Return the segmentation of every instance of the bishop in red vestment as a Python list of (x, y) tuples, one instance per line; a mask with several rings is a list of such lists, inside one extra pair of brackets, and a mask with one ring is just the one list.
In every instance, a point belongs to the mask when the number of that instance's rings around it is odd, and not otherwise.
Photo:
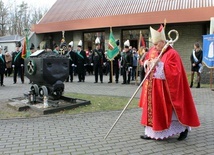
[(145, 70), (149, 70), (153, 63), (156, 63), (156, 65), (152, 70), (142, 86), (142, 91), (141, 93), (139, 105), (142, 109), (142, 117), (141, 122), (145, 127), (145, 135), (141, 136), (142, 139), (162, 139), (167, 138), (173, 135), (180, 134), (178, 140), (183, 140), (187, 137), (188, 131), (192, 127), (198, 127), (200, 124), (198, 116), (188, 83), (185, 71), (180, 57), (177, 51), (170, 46), (168, 46), (166, 50), (158, 61), (157, 58), (166, 43), (164, 28), (162, 25), (157, 32), (154, 28), (150, 28), (151, 32), (151, 38), (154, 45), (149, 51), (144, 62)]

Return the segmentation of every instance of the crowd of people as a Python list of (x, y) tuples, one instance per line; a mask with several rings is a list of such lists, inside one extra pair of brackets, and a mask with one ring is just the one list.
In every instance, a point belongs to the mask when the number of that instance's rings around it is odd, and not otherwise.
[[(130, 46), (129, 40), (124, 41), (124, 48), (118, 52), (117, 56), (111, 61), (108, 60), (106, 54), (107, 54), (101, 47), (99, 38), (97, 37), (95, 41), (95, 49), (88, 48), (85, 52), (82, 48), (83, 44), (81, 39), (79, 42), (75, 51), (74, 49), (74, 45), (72, 40), (67, 46), (63, 38), (60, 45), (54, 44), (54, 50), (48, 49), (48, 48), (44, 50), (55, 52), (53, 53), (64, 55), (69, 58), (69, 75), (65, 82), (73, 82), (74, 77), (72, 76), (78, 75), (78, 82), (85, 82), (87, 73), (89, 75), (95, 75), (94, 83), (103, 82), (103, 75), (109, 75), (109, 79), (108, 83), (112, 83), (114, 81), (118, 83), (121, 74), (121, 84), (130, 84), (130, 81), (137, 81), (138, 75), (140, 78), (139, 82), (141, 82), (145, 75), (145, 69), (144, 60), (148, 51), (148, 48), (143, 46), (138, 49), (134, 47)], [(17, 77), (20, 77), (22, 83), (24, 83), (24, 60), (21, 55), (22, 44), (19, 41), (16, 45), (16, 50), (10, 53), (4, 48), (4, 54), (2, 54), (2, 47), (0, 47), (0, 61), (1, 65), (0, 68), (1, 82), (1, 86), (5, 86), (3, 80), (4, 82), (4, 76), (9, 76), (13, 75), (13, 83), (16, 84), (17, 82)], [(198, 81), (197, 88), (200, 88), (200, 84), (201, 76), (200, 77), (201, 70), (202, 52), (198, 43), (197, 42), (194, 46), (193, 54), (192, 52), (191, 57), (192, 69), (190, 87), (194, 86), (193, 85), (194, 72), (197, 72)], [(34, 44), (31, 44), (30, 50), (33, 54), (36, 50)], [(119, 48), (120, 44), (118, 39), (116, 43)], [(113, 80), (112, 78), (116, 78)], [(29, 82), (32, 83), (32, 81)]]
[[(141, 69), (143, 60), (142, 61), (142, 51), (140, 55), (136, 48), (131, 46), (129, 40), (124, 41), (124, 48), (118, 52), (117, 56), (111, 61), (108, 60), (106, 54), (107, 54), (101, 47), (100, 43), (100, 39), (97, 37), (95, 41), (95, 49), (89, 49), (85, 51), (81, 48), (83, 44), (81, 39), (77, 46), (77, 50), (74, 50), (73, 41), (66, 45), (65, 40), (62, 40), (60, 45), (54, 44), (54, 49), (52, 50), (47, 48), (46, 51), (51, 52), (58, 54), (63, 55), (69, 59), (69, 75), (65, 82), (73, 82), (74, 76), (78, 75), (78, 82), (85, 82), (87, 73), (89, 75), (94, 75), (95, 79), (94, 78), (94, 83), (99, 83), (97, 82), (103, 83), (103, 75), (109, 76), (109, 81), (105, 81), (112, 84), (113, 80), (112, 77), (115, 77), (115, 83), (119, 83), (119, 78), (122, 74), (121, 84), (130, 84), (131, 79), (133, 82), (137, 77), (140, 70), (136, 65), (139, 65)], [(0, 70), (1, 76), (1, 86), (5, 86), (4, 83), (4, 76), (9, 76), (13, 75), (13, 83), (16, 84), (17, 82), (17, 78), (20, 77), (21, 83), (24, 83), (24, 59), (22, 56), (22, 47), (21, 42), (16, 42), (16, 48), (13, 52), (9, 52), (6, 50), (4, 50), (4, 54), (2, 54), (2, 47), (0, 47), (0, 60), (1, 66)], [(31, 44), (30, 50), (33, 54), (36, 50), (34, 44)], [(116, 43), (118, 47), (120, 43), (117, 39)], [(139, 75), (145, 75), (143, 73)], [(32, 84), (32, 81), (28, 82)], [(143, 72), (145, 70), (141, 70)]]
[[(79, 82), (84, 82), (85, 80), (85, 76), (88, 72), (89, 75), (93, 74), (95, 77), (94, 83), (98, 83), (99, 82), (103, 83), (103, 76), (105, 75), (109, 75), (109, 79), (108, 83), (112, 83), (113, 81), (113, 76), (115, 76), (115, 82), (118, 83), (120, 75), (123, 77), (122, 84), (130, 84), (131, 80), (135, 81), (138, 75), (138, 70), (137, 65), (141, 66), (142, 68), (143, 64), (138, 62), (143, 62), (143, 59), (141, 59), (142, 53), (142, 51), (140, 55), (138, 52), (136, 48), (134, 47), (132, 48), (128, 39), (125, 43), (124, 41), (124, 48), (121, 52), (120, 50), (117, 55), (112, 62), (108, 60), (106, 56), (107, 52), (105, 52), (101, 49), (100, 42), (99, 38), (96, 38), (95, 43), (95, 49), (91, 50), (92, 49), (88, 49), (87, 51), (82, 50), (82, 41), (80, 40), (78, 44), (77, 51), (73, 51), (73, 42), (70, 42), (68, 46), (68, 52), (66, 52), (69, 57), (70, 61), (70, 82), (73, 82), (73, 75), (78, 75)], [(119, 40), (116, 41), (117, 46), (119, 46)], [(147, 51), (145, 47), (144, 49), (144, 54), (146, 50)], [(69, 78), (65, 81), (69, 82)]]

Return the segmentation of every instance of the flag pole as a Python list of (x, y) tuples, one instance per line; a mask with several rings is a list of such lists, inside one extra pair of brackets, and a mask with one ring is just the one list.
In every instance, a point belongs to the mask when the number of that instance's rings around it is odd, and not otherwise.
[[(139, 52), (138, 53), (137, 63), (136, 74), (136, 78), (135, 85), (139, 84), (138, 83), (138, 77), (139, 63)], [(140, 33), (138, 47), (138, 51), (140, 50), (141, 46), (140, 48), (141, 41), (142, 36), (141, 38), (141, 36), (142, 34), (140, 29)]]
[(213, 79), (212, 81), (213, 77), (213, 68), (211, 68), (210, 75), (210, 89), (213, 90), (212, 87)]
[(111, 78), (113, 84), (113, 60), (111, 60), (110, 63), (111, 67), (110, 65), (111, 69), (111, 76), (110, 74)]
[(137, 58), (137, 63), (136, 74), (136, 78), (135, 85), (139, 84), (138, 83), (138, 76), (139, 64), (139, 55)]

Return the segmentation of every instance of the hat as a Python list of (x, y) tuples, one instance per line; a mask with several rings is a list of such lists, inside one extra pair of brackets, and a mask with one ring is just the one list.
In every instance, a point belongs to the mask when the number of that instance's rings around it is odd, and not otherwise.
[(118, 39), (116, 42), (117, 47), (118, 45), (119, 47), (120, 42)]
[(33, 43), (31, 43), (30, 51), (31, 49), (32, 51), (35, 47)]
[(130, 44), (129, 40), (126, 40), (124, 43), (124, 47), (127, 48), (129, 48)]
[(2, 49), (2, 46), (0, 44), (0, 49)]
[(95, 41), (96, 46), (98, 44), (100, 44), (100, 39), (97, 37)]
[(151, 27), (150, 26), (151, 37), (152, 43), (155, 44), (160, 41), (166, 41), (165, 31), (165, 27), (164, 29), (163, 25), (160, 25), (160, 28), (157, 30), (156, 30)]
[(82, 40), (80, 40), (78, 44), (78, 47), (82, 47)]
[(19, 41), (17, 42), (16, 43), (16, 47), (21, 47), (21, 42)]
[(71, 41), (68, 46), (71, 47), (73, 47), (73, 41)]

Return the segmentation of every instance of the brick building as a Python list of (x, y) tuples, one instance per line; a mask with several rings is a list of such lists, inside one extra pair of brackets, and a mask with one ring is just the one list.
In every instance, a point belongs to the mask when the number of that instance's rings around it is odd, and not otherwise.
[(179, 33), (180, 37), (174, 46), (179, 52), (181, 56), (187, 71), (190, 71), (190, 65), (189, 58), (193, 48), (193, 44), (196, 42), (202, 43), (202, 35), (209, 34), (211, 16), (214, 16), (214, 0), (205, 0), (201, 1), (197, 0), (89, 0), (57, 0), (56, 2), (40, 21), (38, 24), (32, 26), (32, 30), (36, 34), (30, 39), (37, 47), (41, 41), (46, 41), (51, 47), (53, 42), (59, 44), (62, 37), (62, 32), (63, 30), (66, 42), (74, 41), (74, 50), (81, 38), (83, 41), (83, 46), (85, 50), (89, 47), (93, 49), (95, 38), (98, 36), (101, 40), (102, 48), (106, 51), (109, 37), (110, 27), (112, 27), (115, 38), (120, 40), (122, 49), (124, 40), (130, 39), (131, 45), (137, 47), (140, 29), (147, 42), (147, 46), (149, 46), (149, 26), (156, 28), (166, 19), (167, 23), (166, 29), (166, 33), (172, 29), (176, 29)]

